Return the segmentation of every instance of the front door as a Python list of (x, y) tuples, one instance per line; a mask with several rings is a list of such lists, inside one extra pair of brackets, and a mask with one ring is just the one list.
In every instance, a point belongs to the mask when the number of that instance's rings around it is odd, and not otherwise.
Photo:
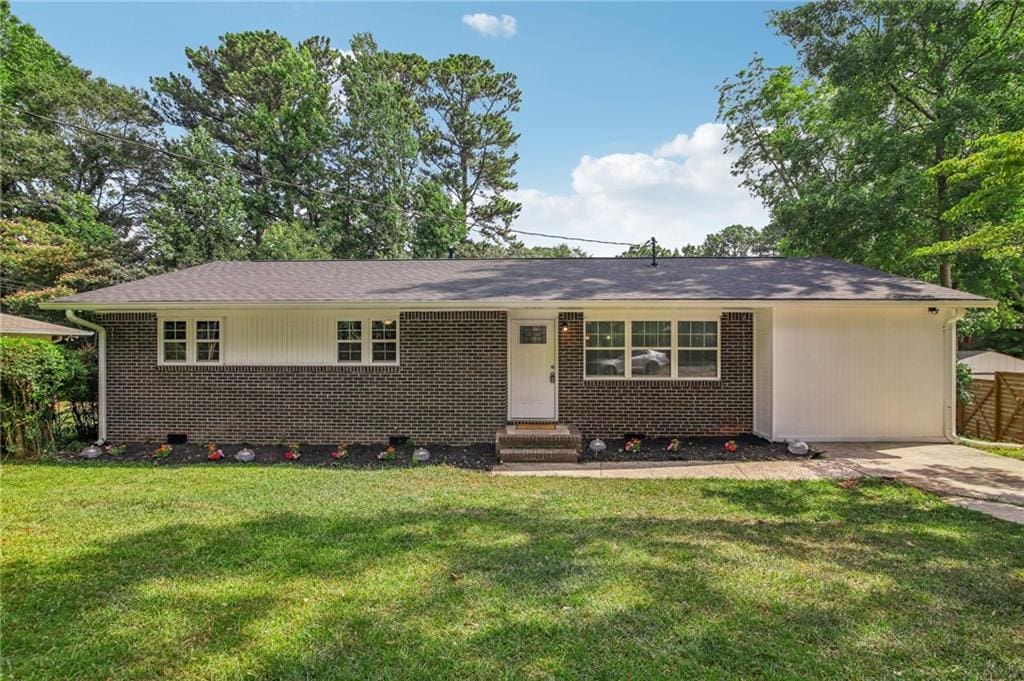
[(509, 416), (510, 420), (525, 419), (552, 420), (556, 418), (555, 320), (510, 320), (510, 369)]

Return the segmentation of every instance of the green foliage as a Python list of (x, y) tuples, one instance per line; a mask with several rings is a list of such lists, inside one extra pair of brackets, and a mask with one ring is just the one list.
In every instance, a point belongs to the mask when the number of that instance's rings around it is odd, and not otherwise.
[(745, 185), (771, 209), (773, 235), (784, 255), (827, 255), (1004, 299), (1024, 283), (1002, 263), (971, 254), (935, 249), (937, 263), (917, 255), (919, 249), (968, 237), (981, 225), (967, 211), (951, 210), (971, 184), (951, 181), (957, 169), (944, 163), (967, 155), (982, 137), (1024, 127), (1024, 15), (1015, 3), (898, 2), (891, 0), (826, 0), (775, 12), (771, 24), (798, 50), (799, 66), (768, 67), (758, 58), (720, 88), (719, 115), (728, 125), (727, 142), (739, 153), (733, 167)]
[(736, 224), (730, 225), (715, 233), (709, 234), (701, 245), (687, 245), (680, 248), (681, 255), (688, 256), (713, 257), (739, 257), (773, 255), (774, 249), (770, 235), (763, 231), (750, 226)]
[(986, 259), (1018, 259), (1018, 263), (1024, 263), (1024, 130), (982, 137), (977, 141), (974, 152), (965, 157), (946, 160), (928, 171), (934, 176), (946, 176), (952, 191), (963, 187), (966, 192), (943, 216), (950, 222), (969, 222), (976, 225), (974, 231), (958, 239), (942, 241), (916, 251), (918, 256), (945, 255), (976, 252)]
[(330, 253), (320, 244), (315, 235), (305, 222), (297, 220), (272, 222), (267, 228), (259, 245), (254, 252), (255, 259), (266, 260), (306, 260), (325, 259), (330, 257)]
[(17, 457), (36, 456), (52, 450), (55, 442), (57, 419), (56, 402), (74, 390), (88, 371), (75, 356), (67, 354), (58, 346), (48, 340), (10, 337), (0, 337), (0, 394), (3, 398), (0, 413), (0, 444), (5, 452)]
[(19, 21), (11, 12), (8, 1), (0, 2), (0, 134), (0, 190), (3, 196), (0, 215), (29, 217), (45, 221), (59, 219), (58, 212), (72, 194), (83, 195), (94, 210), (97, 220), (113, 228), (120, 237), (127, 237), (140, 223), (163, 176), (163, 158), (158, 153), (140, 146), (58, 126), (29, 114), (35, 114), (70, 122), (101, 133), (108, 133), (148, 144), (159, 144), (164, 135), (142, 92), (112, 84), (77, 67), (46, 43), (32, 27)]
[(174, 73), (152, 79), (156, 108), (164, 122), (193, 131), (204, 127), (229, 162), (239, 171), (245, 214), (245, 241), (258, 247), (268, 226), (278, 221), (303, 220), (315, 231), (321, 226), (323, 199), (315, 193), (268, 182), (268, 178), (293, 183), (303, 188), (330, 188), (328, 158), (337, 143), (337, 120), (341, 110), (340, 96), (332, 89), (341, 77), (338, 68), (342, 56), (326, 39), (314, 38), (295, 44), (271, 30), (224, 34), (216, 47), (187, 48), (185, 52), (191, 74)]
[(346, 120), (342, 128), (338, 155), (341, 174), (338, 190), (348, 199), (334, 208), (336, 219), (343, 225), (333, 250), (336, 257), (385, 258), (405, 257), (414, 235), (416, 219), (413, 212), (418, 205), (420, 176), (418, 170), (419, 144), (417, 130), (422, 124), (423, 114), (414, 98), (415, 84), (425, 66), (420, 59), (381, 50), (369, 34), (358, 34), (351, 41), (352, 56), (341, 59), (342, 82), (346, 96), (345, 110)]
[(520, 109), (521, 95), (514, 74), (496, 71), (492, 61), (473, 55), (454, 54), (430, 63), (429, 76), (419, 98), (429, 121), (424, 138), (424, 159), (430, 169), (431, 177), (453, 196), (462, 209), (468, 228), (479, 230), (489, 239), (507, 240), (509, 226), (521, 209), (521, 205), (506, 198), (507, 193), (518, 188), (513, 179), (518, 155), (513, 149), (520, 135), (513, 130), (510, 115)]
[(37, 309), (38, 303), (54, 297), (117, 283), (130, 279), (133, 273), (119, 262), (118, 253), (122, 245), (107, 225), (95, 222), (93, 214), (78, 218), (64, 217), (70, 221), (63, 224), (43, 222), (29, 218), (0, 219), (0, 265), (4, 277), (1, 301), (4, 309), (16, 314), (43, 319), (56, 319), (57, 313), (43, 313)]
[(153, 240), (152, 249), (154, 264), (161, 270), (179, 269), (215, 260), (239, 259), (248, 256), (252, 247), (247, 239), (244, 200), (239, 177), (204, 128), (198, 127), (173, 146), (179, 157), (174, 159), (167, 187), (148, 218), (146, 226)]
[[(767, 230), (759, 230), (750, 226), (735, 224), (726, 227), (718, 232), (707, 235), (701, 244), (688, 244), (678, 248), (670, 249), (659, 244), (657, 248), (657, 257), (741, 257), (774, 255), (775, 249), (771, 233)], [(631, 246), (618, 257), (651, 257), (651, 244)]]
[(461, 258), (567, 258), (590, 257), (589, 253), (577, 247), (562, 243), (551, 246), (527, 246), (513, 237), (502, 243), (497, 243), (490, 241), (462, 242), (456, 249), (457, 256)]
[(965, 364), (956, 363), (956, 388), (957, 402), (962, 405), (970, 405), (973, 401), (973, 394), (971, 391), (971, 386), (973, 382), (973, 375), (971, 367)]

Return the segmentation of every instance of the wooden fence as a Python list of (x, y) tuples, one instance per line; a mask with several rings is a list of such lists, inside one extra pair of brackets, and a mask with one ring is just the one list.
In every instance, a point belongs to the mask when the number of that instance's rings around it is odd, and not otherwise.
[(971, 386), (973, 401), (968, 405), (961, 405), (958, 409), (958, 433), (966, 437), (999, 442), (1013, 442), (1024, 443), (1024, 373), (995, 372), (992, 379), (975, 377)]

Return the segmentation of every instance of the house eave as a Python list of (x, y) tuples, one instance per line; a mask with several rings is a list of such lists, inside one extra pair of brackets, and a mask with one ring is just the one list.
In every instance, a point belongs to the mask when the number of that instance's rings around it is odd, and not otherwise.
[(666, 299), (542, 300), (505, 299), (437, 301), (408, 300), (346, 301), (188, 301), (100, 302), (51, 301), (39, 304), (41, 309), (70, 310), (104, 313), (191, 309), (330, 309), (338, 308), (355, 309), (365, 308), (438, 309), (589, 309), (634, 307), (657, 308), (699, 307), (754, 309), (787, 306), (833, 307), (840, 306), (876, 308), (884, 307), (992, 308), (997, 306), (997, 301), (987, 299), (965, 300), (945, 299), (820, 299)]

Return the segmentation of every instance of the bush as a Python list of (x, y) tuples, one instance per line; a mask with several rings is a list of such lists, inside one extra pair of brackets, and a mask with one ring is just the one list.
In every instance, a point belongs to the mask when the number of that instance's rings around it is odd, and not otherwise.
[(956, 386), (957, 402), (962, 405), (970, 405), (973, 401), (973, 394), (971, 391), (971, 386), (973, 382), (973, 375), (972, 370), (967, 364), (956, 363)]
[(3, 451), (17, 457), (34, 456), (52, 450), (59, 427), (57, 406), (73, 389), (81, 393), (80, 383), (90, 374), (87, 366), (76, 356), (48, 340), (10, 337), (0, 337), (0, 443)]

